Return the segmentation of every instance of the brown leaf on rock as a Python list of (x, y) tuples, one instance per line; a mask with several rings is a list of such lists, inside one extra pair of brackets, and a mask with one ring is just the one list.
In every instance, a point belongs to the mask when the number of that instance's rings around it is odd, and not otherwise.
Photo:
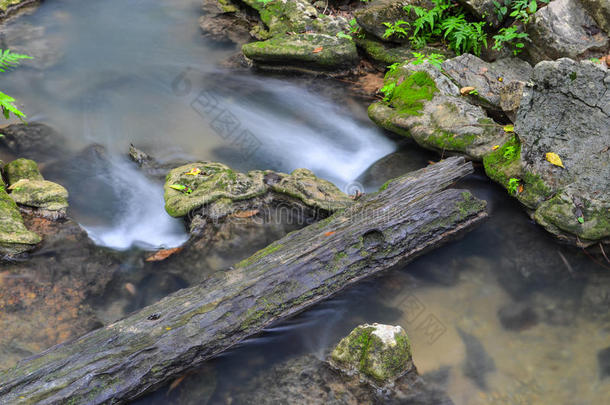
[(255, 210), (239, 211), (234, 213), (231, 215), (237, 218), (248, 218), (254, 216), (259, 213), (259, 210), (257, 209), (253, 209)]
[(323, 47), (317, 47), (319, 48), (315, 48), (313, 51), (313, 53), (318, 53), (322, 51), (323, 49)]
[(148, 257), (145, 261), (150, 262), (155, 262), (164, 260), (176, 253), (178, 253), (183, 250), (182, 246), (177, 248), (159, 250), (152, 255)]

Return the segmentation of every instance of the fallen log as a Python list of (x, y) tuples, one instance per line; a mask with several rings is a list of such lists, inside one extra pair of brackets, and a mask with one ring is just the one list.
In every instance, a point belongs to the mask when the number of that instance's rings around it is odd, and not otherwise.
[(123, 403), (154, 389), (174, 377), (229, 348), (273, 322), (303, 310), (361, 279), (401, 264), (428, 250), (438, 246), (486, 217), (485, 204), (466, 191), (446, 188), (457, 180), (473, 171), (472, 166), (461, 158), (451, 158), (391, 181), (378, 193), (364, 196), (345, 209), (324, 220), (289, 234), (226, 271), (216, 273), (201, 284), (181, 290), (117, 322), (23, 360), (13, 368), (0, 374), (0, 404), (29, 403), (55, 404), (79, 403)]

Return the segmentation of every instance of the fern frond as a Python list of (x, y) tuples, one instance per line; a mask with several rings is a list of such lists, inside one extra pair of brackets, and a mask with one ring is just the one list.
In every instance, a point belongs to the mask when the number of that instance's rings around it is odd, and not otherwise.
[(27, 55), (22, 54), (12, 53), (9, 49), (3, 50), (0, 49), (0, 72), (4, 72), (11, 69), (15, 67), (19, 64), (21, 59), (32, 59), (32, 57)]
[(9, 118), (10, 113), (12, 113), (22, 121), (26, 118), (26, 115), (22, 112), (14, 105), (15, 99), (9, 96), (4, 93), (0, 92), (0, 108), (2, 111), (2, 113), (6, 119), (10, 119)]

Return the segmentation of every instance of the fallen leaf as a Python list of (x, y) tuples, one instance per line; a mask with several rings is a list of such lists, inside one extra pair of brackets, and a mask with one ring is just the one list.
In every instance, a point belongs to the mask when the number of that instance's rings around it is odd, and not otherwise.
[(580, 224), (583, 224), (584, 222), (584, 217), (580, 216), (577, 218), (577, 219)]
[(175, 190), (181, 191), (182, 192), (186, 194), (190, 194), (192, 191), (193, 190), (189, 187), (184, 185), (178, 184), (173, 184), (169, 186), (169, 187)]
[(136, 288), (133, 284), (128, 282), (129, 283), (126, 283), (124, 287), (131, 295), (135, 296), (136, 294)]
[(240, 211), (239, 211), (232, 214), (232, 216), (236, 217), (237, 218), (248, 218), (253, 216), (259, 213), (259, 210), (257, 209), (254, 210)]
[(505, 125), (503, 128), (503, 130), (507, 133), (513, 133), (514, 131), (514, 125), (510, 124), (512, 125)]
[(179, 377), (180, 378), (175, 379), (169, 387), (167, 394), (168, 394), (173, 390), (178, 387), (181, 382), (185, 379), (188, 374), (185, 374)]
[(563, 168), (565, 169), (565, 167), (562, 162), (561, 158), (556, 153), (552, 152), (548, 152), (547, 154), (546, 152), (546, 160), (552, 164)]
[(330, 236), (336, 233), (334, 232), (336, 231), (331, 231), (327, 232), (323, 235), (326, 236)]
[(323, 47), (317, 47), (319, 48), (315, 48), (313, 51), (313, 53), (318, 53), (322, 51), (323, 49)]
[(496, 79), (500, 82), (503, 82), (504, 78), (503, 77), (499, 77)]
[(429, 160), (428, 163), (430, 165), (431, 165), (438, 163), (430, 160)]
[(493, 149), (494, 151), (498, 149), (500, 146), (499, 145), (495, 145), (492, 147), (492, 151)]
[(170, 327), (166, 327), (165, 330), (169, 331), (169, 330), (173, 329)]
[(460, 91), (461, 95), (465, 95), (469, 94), (474, 91), (476, 90), (476, 88), (471, 86), (467, 86), (460, 89)]
[(195, 176), (201, 173), (201, 170), (198, 168), (193, 168), (188, 172), (184, 174), (189, 175)]
[(160, 250), (156, 252), (147, 258), (146, 257), (145, 261), (150, 262), (155, 262), (164, 260), (170, 256), (183, 250), (182, 246), (177, 248), (165, 249)]
[(518, 192), (518, 193), (522, 193), (524, 191), (524, 187), (523, 185), (519, 185)]

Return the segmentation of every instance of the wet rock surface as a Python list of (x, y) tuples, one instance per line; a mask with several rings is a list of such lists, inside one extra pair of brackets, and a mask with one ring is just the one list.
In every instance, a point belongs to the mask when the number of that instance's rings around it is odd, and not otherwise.
[(369, 107), (369, 117), (380, 126), (398, 134), (409, 137), (416, 141), (420, 146), (446, 154), (456, 153), (464, 154), (473, 159), (479, 160), (492, 149), (494, 145), (506, 142), (509, 136), (502, 127), (489, 118), (482, 108), (471, 104), (461, 95), (457, 87), (437, 69), (427, 64), (420, 65), (405, 64), (386, 76), (385, 84), (394, 87), (384, 101), (373, 104)]
[(534, 64), (544, 60), (553, 60), (564, 57), (575, 59), (579, 57), (588, 57), (591, 52), (608, 50), (608, 33), (603, 32), (597, 25), (595, 21), (587, 12), (578, 0), (554, 0), (534, 14), (532, 20), (528, 25), (527, 32), (531, 41), (525, 49), (529, 60)]
[(231, 399), (240, 404), (251, 403), (263, 404), (294, 403), (324, 403), (337, 405), (342, 404), (348, 405), (382, 403), (387, 404), (449, 405), (454, 403), (435, 384), (428, 384), (422, 377), (418, 376), (414, 368), (407, 374), (396, 380), (393, 387), (384, 391), (379, 391), (366, 384), (362, 384), (357, 376), (351, 377), (335, 370), (326, 363), (311, 355), (306, 355), (275, 365), (268, 371), (262, 373), (242, 388), (234, 392)]
[[(610, 114), (609, 93), (610, 75), (607, 68), (599, 64), (562, 59), (555, 62), (543, 62), (534, 67), (533, 86), (527, 88), (520, 106), (515, 129), (518, 136), (485, 158), (486, 174), (509, 189), (511, 178), (515, 187), (512, 192), (524, 205), (534, 211), (534, 219), (551, 233), (565, 240), (585, 246), (610, 237), (610, 182), (610, 168), (607, 164), (610, 140)], [(557, 154), (562, 163), (553, 164), (549, 161), (554, 156), (547, 153)]]
[(4, 137), (0, 137), (0, 150), (15, 157), (31, 159), (37, 162), (46, 162), (64, 154), (66, 150), (60, 145), (65, 145), (67, 142), (64, 137), (51, 127), (43, 123), (31, 122), (27, 124), (15, 124), (4, 127), (1, 131)]
[(251, 39), (250, 31), (252, 26), (256, 24), (256, 19), (250, 16), (244, 11), (240, 10), (239, 5), (234, 3), (229, 0), (204, 0), (202, 7), (204, 15), (200, 17), (199, 22), (204, 37), (212, 41), (221, 43), (230, 42), (237, 44), (243, 44), (247, 42)]

